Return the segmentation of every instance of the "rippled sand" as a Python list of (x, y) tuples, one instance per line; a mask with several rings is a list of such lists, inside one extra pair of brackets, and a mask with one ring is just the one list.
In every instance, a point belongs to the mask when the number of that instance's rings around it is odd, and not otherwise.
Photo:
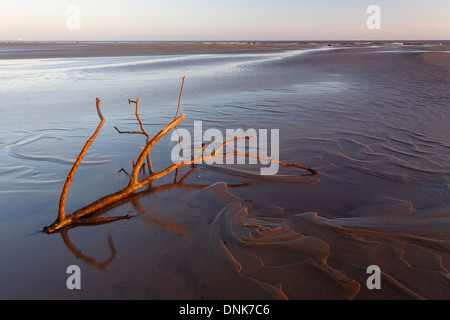
[[(0, 106), (0, 229), (0, 298), (237, 299), (450, 299), (449, 265), (450, 261), (450, 181), (449, 90), (448, 47), (383, 45), (364, 47), (328, 46), (284, 51), (200, 53), (150, 56), (64, 57), (49, 59), (0, 60), (0, 81), (3, 100)], [(61, 187), (74, 159), (97, 125), (95, 97), (102, 99), (102, 111), (107, 121), (76, 175), (69, 193), (67, 210), (71, 211), (127, 185), (127, 176), (117, 171), (122, 168), (129, 170), (146, 139), (139, 136), (119, 135), (112, 126), (132, 130), (139, 128), (127, 99), (139, 97), (141, 117), (152, 136), (174, 117), (182, 75), (186, 77), (181, 110), (188, 118), (178, 127), (192, 130), (194, 121), (202, 120), (204, 129), (251, 128), (280, 129), (280, 160), (309, 166), (320, 171), (318, 176), (302, 176), (304, 172), (283, 168), (277, 176), (262, 177), (255, 166), (201, 166), (179, 170), (176, 183), (172, 174), (127, 200), (99, 213), (106, 216), (130, 213), (134, 218), (105, 225), (73, 228), (54, 235), (42, 234), (39, 229), (55, 220)], [(168, 135), (152, 152), (153, 165), (160, 170), (170, 165), (170, 151), (175, 144)], [(82, 290), (75, 292), (66, 289), (66, 267), (72, 264), (80, 265), (82, 272)], [(381, 290), (368, 290), (366, 268), (377, 264), (382, 271)]]

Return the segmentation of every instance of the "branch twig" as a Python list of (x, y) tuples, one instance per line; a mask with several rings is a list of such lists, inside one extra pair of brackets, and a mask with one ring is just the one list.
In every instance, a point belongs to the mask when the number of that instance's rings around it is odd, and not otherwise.
[[(58, 230), (64, 226), (74, 223), (73, 222), (75, 217), (71, 215), (67, 216), (65, 212), (65, 208), (66, 200), (69, 188), (74, 179), (73, 178), (87, 151), (94, 141), (98, 135), (105, 121), (100, 108), (100, 99), (96, 97), (96, 106), (98, 115), (100, 119), (100, 123), (94, 133), (91, 137), (85, 144), (81, 151), (72, 168), (67, 178), (60, 197), (59, 207), (57, 219), (55, 221), (51, 226), (44, 227), (44, 231), (48, 232), (52, 230), (52, 226), (56, 226)], [(96, 223), (99, 223), (111, 221), (112, 218), (100, 218), (96, 219)], [(114, 220), (129, 218), (129, 214), (128, 216), (116, 217), (115, 216)]]
[[(181, 85), (179, 97), (177, 111), (174, 118), (175, 120), (178, 116), (178, 115), (180, 108), (181, 102), (181, 98), (183, 90), (185, 80), (185, 76), (183, 76), (182, 79), (182, 83)], [(180, 151), (182, 151), (181, 138), (181, 137), (176, 126), (175, 125), (175, 129), (178, 135), (179, 141)]]

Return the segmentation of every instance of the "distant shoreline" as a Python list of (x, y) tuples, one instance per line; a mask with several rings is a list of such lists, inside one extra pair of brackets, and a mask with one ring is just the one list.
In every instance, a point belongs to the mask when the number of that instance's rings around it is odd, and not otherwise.
[(67, 41), (13, 42), (0, 42), (0, 59), (33, 59), (56, 58), (95, 57), (140, 56), (194, 54), (223, 54), (230, 53), (234, 54), (245, 53), (267, 53), (327, 46), (348, 47), (363, 47), (384, 45), (389, 46), (418, 47), (430, 50), (450, 50), (450, 41), (324, 41), (206, 41), (158, 41), (154, 42), (148, 41), (107, 41), (103, 42), (97, 41)]

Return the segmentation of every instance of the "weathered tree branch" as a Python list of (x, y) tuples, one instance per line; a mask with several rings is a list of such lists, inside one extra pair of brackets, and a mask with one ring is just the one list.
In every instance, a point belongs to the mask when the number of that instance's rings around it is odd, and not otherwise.
[[(179, 97), (177, 111), (174, 118), (175, 120), (178, 116), (178, 115), (180, 108), (181, 102), (181, 98), (184, 86), (185, 78), (185, 76), (183, 76), (182, 79), (182, 83), (181, 85)], [(178, 135), (179, 140), (180, 152), (182, 149), (181, 142), (181, 138), (177, 128), (175, 125), (175, 129)]]
[[(129, 104), (135, 103), (136, 107), (135, 115), (141, 126), (141, 133), (147, 136), (147, 143), (140, 154), (129, 177), (129, 182), (127, 186), (121, 190), (103, 197), (82, 208), (77, 210), (66, 216), (65, 209), (65, 204), (68, 190), (74, 175), (88, 149), (95, 139), (100, 131), (105, 121), (101, 113), (100, 106), (100, 101), (97, 97), (97, 111), (100, 119), (100, 123), (92, 136), (86, 143), (74, 164), (68, 176), (62, 191), (57, 219), (50, 225), (43, 228), (46, 233), (52, 233), (72, 224), (96, 224), (119, 220), (120, 219), (130, 218), (130, 215), (108, 218), (87, 219), (82, 217), (89, 216), (97, 211), (126, 198), (143, 187), (164, 176), (181, 167), (197, 164), (209, 159), (218, 157), (239, 156), (243, 156), (249, 158), (255, 158), (280, 165), (286, 167), (293, 167), (302, 169), (307, 171), (311, 174), (319, 174), (316, 170), (301, 165), (284, 163), (280, 161), (247, 153), (235, 152), (230, 152), (218, 154), (217, 152), (229, 143), (241, 139), (248, 139), (252, 137), (236, 138), (225, 142), (210, 155), (204, 155), (203, 151), (208, 145), (203, 145), (201, 150), (197, 152), (191, 160), (173, 164), (159, 172), (154, 172), (151, 166), (150, 151), (155, 146), (158, 141), (179, 124), (187, 118), (184, 114), (178, 116), (182, 92), (185, 78), (183, 77), (183, 81), (180, 92), (180, 97), (176, 114), (175, 119), (159, 132), (151, 139), (144, 127), (138, 113), (138, 99), (134, 101), (129, 100)], [(148, 159), (150, 174), (149, 176), (139, 181), (138, 176), (145, 159)], [(132, 133), (130, 132), (122, 132), (116, 128), (119, 133)], [(176, 184), (177, 174), (174, 181)], [(182, 181), (187, 177), (185, 176)]]
[(178, 116), (178, 115), (180, 108), (181, 102), (181, 98), (184, 86), (185, 78), (185, 76), (182, 77), (182, 82), (180, 90), (179, 98), (178, 103), (177, 111), (174, 118), (176, 119)]
[[(43, 228), (46, 233), (52, 233), (64, 227), (72, 224), (80, 218), (91, 214), (115, 202), (122, 200), (144, 186), (163, 176), (163, 173), (154, 174), (144, 180), (146, 182), (138, 181), (138, 174), (143, 163), (146, 157), (149, 153), (152, 147), (166, 134), (175, 126), (185, 119), (187, 117), (183, 114), (168, 125), (155, 136), (147, 145), (141, 153), (135, 165), (131, 174), (129, 183), (127, 187), (119, 191), (103, 197), (84, 207), (74, 212), (69, 215), (65, 215), (64, 210), (64, 206), (68, 188), (70, 184), (73, 180), (73, 176), (83, 157), (93, 140), (92, 139), (88, 140), (87, 146), (84, 147), (80, 157), (76, 160), (77, 167), (72, 169), (68, 177), (69, 184), (66, 181), (67, 188), (65, 185), (61, 199), (62, 205), (56, 221), (52, 224)], [(93, 137), (95, 139), (103, 124), (103, 122), (101, 122)], [(129, 214), (119, 218), (129, 218)], [(99, 223), (98, 218), (95, 223)]]

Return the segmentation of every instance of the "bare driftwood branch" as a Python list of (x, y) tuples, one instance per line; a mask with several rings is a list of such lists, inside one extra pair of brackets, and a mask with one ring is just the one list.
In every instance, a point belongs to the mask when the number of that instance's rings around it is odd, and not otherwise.
[[(97, 211), (126, 198), (140, 189), (158, 179), (165, 176), (175, 170), (176, 172), (174, 183), (176, 183), (179, 168), (186, 166), (192, 166), (203, 161), (217, 157), (242, 156), (249, 158), (254, 158), (275, 163), (282, 166), (299, 168), (307, 171), (311, 174), (319, 174), (316, 170), (301, 165), (284, 163), (280, 161), (247, 153), (235, 152), (230, 152), (218, 154), (217, 152), (227, 144), (240, 139), (248, 139), (253, 137), (237, 138), (225, 142), (210, 155), (204, 155), (203, 151), (208, 145), (203, 145), (201, 150), (197, 152), (191, 160), (173, 164), (163, 170), (158, 172), (154, 172), (151, 166), (150, 152), (157, 142), (178, 125), (187, 118), (184, 114), (178, 116), (182, 92), (185, 78), (183, 77), (183, 81), (180, 92), (180, 97), (176, 114), (175, 119), (159, 132), (152, 139), (145, 129), (138, 113), (138, 99), (134, 101), (129, 100), (129, 104), (134, 103), (136, 107), (135, 111), (136, 117), (141, 127), (141, 131), (136, 133), (147, 135), (147, 144), (143, 149), (133, 167), (131, 174), (129, 174), (129, 183), (125, 188), (114, 193), (107, 195), (76, 211), (68, 215), (65, 212), (65, 204), (68, 190), (74, 175), (88, 149), (95, 139), (100, 131), (105, 121), (101, 113), (100, 106), (100, 101), (97, 97), (97, 111), (100, 119), (100, 123), (92, 136), (86, 143), (74, 164), (68, 176), (61, 195), (58, 216), (56, 220), (50, 225), (43, 228), (46, 233), (52, 233), (70, 225), (77, 224), (93, 224), (104, 223), (121, 219), (130, 218), (130, 215), (121, 216), (109, 218), (103, 218), (89, 219), (84, 217), (91, 215)], [(142, 167), (146, 158), (148, 160), (150, 176), (137, 180)], [(119, 133), (132, 133), (120, 131), (116, 128)], [(125, 173), (129, 173), (122, 169)], [(187, 177), (185, 176), (182, 181)]]
[(65, 206), (67, 195), (70, 185), (73, 181), (73, 177), (85, 155), (88, 149), (91, 145), (97, 136), (101, 129), (105, 121), (105, 120), (101, 112), (100, 105), (100, 99), (98, 97), (96, 101), (97, 112), (100, 119), (100, 122), (96, 130), (89, 140), (86, 143), (82, 149), (71, 170), (67, 178), (61, 194), (59, 205), (58, 220), (65, 220)]
[[(185, 76), (183, 76), (182, 79), (182, 83), (181, 85), (179, 97), (177, 111), (174, 118), (175, 120), (178, 116), (178, 115), (180, 108), (181, 102), (181, 98), (184, 86), (185, 78)], [(175, 129), (178, 135), (179, 140), (180, 152), (182, 149), (181, 142), (181, 138), (177, 128), (175, 125)]]
[(177, 111), (174, 118), (176, 119), (178, 117), (179, 109), (180, 111), (181, 98), (183, 90), (185, 80), (185, 76), (182, 77), (182, 82), (179, 96), (178, 105)]

